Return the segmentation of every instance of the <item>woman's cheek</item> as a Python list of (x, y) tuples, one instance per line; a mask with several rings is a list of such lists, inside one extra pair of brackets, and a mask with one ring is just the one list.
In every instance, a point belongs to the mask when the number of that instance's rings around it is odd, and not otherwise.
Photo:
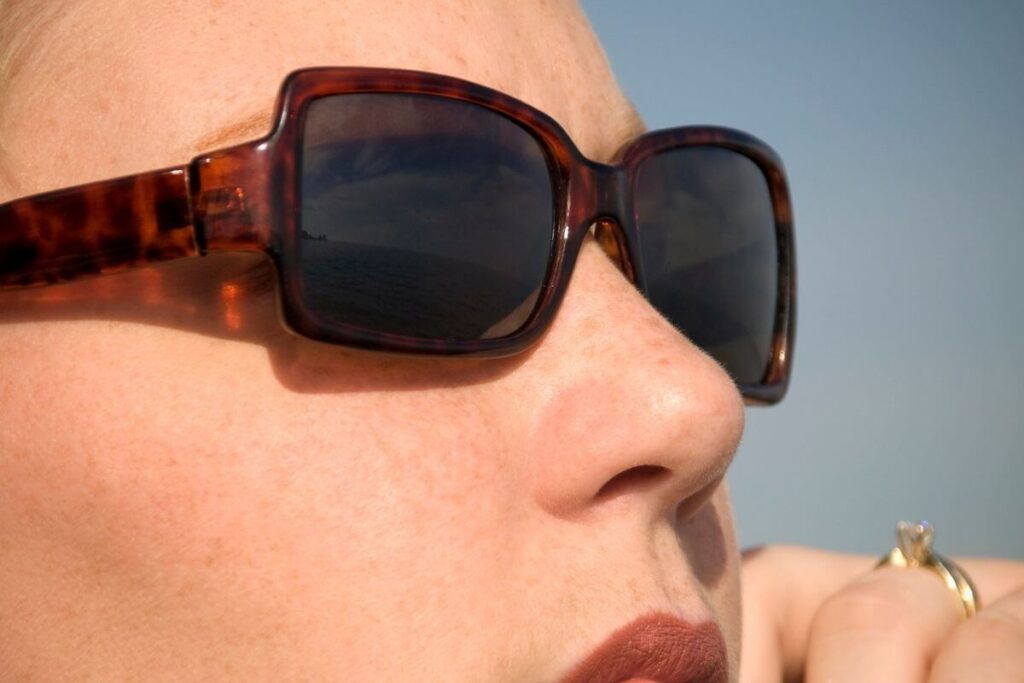
[(727, 644), (730, 661), (730, 671), (738, 671), (741, 639), (741, 610), (740, 557), (727, 484), (723, 480), (706, 505), (679, 529), (683, 548), (695, 577), (708, 592), (711, 603)]

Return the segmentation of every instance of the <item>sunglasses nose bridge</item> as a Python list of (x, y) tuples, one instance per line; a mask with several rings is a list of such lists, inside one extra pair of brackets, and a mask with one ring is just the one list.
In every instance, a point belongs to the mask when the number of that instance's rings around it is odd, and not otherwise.
[(584, 186), (590, 189), (587, 205), (587, 215), (582, 217), (587, 226), (603, 219), (608, 219), (621, 225), (626, 215), (626, 196), (627, 178), (624, 169), (614, 166), (588, 161), (583, 170), (585, 181)]
[(580, 225), (589, 229), (605, 253), (632, 282), (636, 280), (625, 233), (629, 213), (626, 191), (628, 180), (626, 172), (623, 168), (588, 161), (583, 170), (584, 186), (590, 190), (585, 212), (580, 217)]

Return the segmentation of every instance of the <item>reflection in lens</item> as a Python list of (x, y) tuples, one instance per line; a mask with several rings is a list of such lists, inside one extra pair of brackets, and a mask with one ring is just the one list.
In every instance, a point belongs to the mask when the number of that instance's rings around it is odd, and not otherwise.
[(777, 300), (778, 260), (774, 215), (767, 181), (756, 163), (740, 153), (717, 147), (686, 147), (659, 153), (644, 161), (638, 170), (635, 203), (646, 294), (654, 306), (696, 344), (720, 362), (740, 385), (761, 382), (771, 356)]
[(429, 95), (366, 93), (326, 97), (314, 101), (308, 108), (301, 153), (300, 273), (303, 304), (324, 327), (353, 326), (376, 332), (428, 339), (453, 340), (489, 339), (511, 334), (523, 325), (534, 308), (548, 265), (553, 237), (554, 213), (552, 186), (545, 153), (533, 136), (508, 118), (477, 105)]

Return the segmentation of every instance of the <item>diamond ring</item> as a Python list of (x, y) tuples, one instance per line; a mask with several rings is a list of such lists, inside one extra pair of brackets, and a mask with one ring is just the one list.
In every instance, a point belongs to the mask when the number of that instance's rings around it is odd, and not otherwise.
[(886, 555), (882, 557), (876, 567), (890, 566), (914, 568), (918, 567), (930, 570), (940, 577), (949, 589), (955, 593), (961, 604), (965, 619), (973, 616), (981, 606), (977, 590), (969, 576), (953, 561), (938, 554), (932, 548), (935, 532), (934, 527), (928, 522), (923, 520), (915, 523), (904, 521), (899, 522), (896, 529), (897, 545)]

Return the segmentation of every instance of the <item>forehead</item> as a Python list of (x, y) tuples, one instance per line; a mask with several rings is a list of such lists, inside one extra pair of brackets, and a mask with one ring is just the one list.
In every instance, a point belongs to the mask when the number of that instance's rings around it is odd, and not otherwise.
[[(598, 158), (609, 156), (623, 139), (636, 133), (640, 123), (614, 80), (603, 53), (580, 9), (574, 3), (542, 0), (432, 1), (372, 0), (329, 3), (294, 0), (284, 3), (221, 2), (199, 3), (169, 1), (120, 3), (90, 2), (55, 3), (50, 20), (41, 22), (9, 65), (8, 94), (0, 122), (12, 147), (7, 153), (25, 164), (23, 177), (46, 175), (58, 168), (69, 174), (77, 168), (66, 164), (70, 146), (93, 160), (92, 176), (72, 178), (74, 182), (166, 164), (180, 163), (196, 153), (258, 136), (269, 128), (273, 102), (283, 76), (297, 68), (325, 65), (376, 66), (422, 69), (457, 76), (509, 93), (550, 114), (563, 125), (585, 153)], [(33, 159), (19, 157), (18, 141), (32, 141)], [(47, 151), (66, 160), (62, 166), (46, 168)]]

